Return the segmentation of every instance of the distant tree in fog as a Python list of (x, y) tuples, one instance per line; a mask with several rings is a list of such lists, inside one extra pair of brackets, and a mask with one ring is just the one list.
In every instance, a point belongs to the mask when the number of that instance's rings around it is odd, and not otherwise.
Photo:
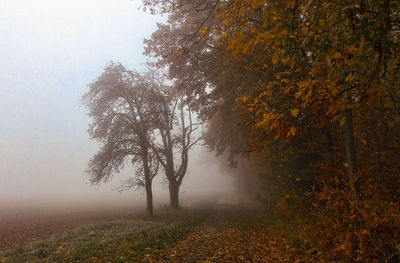
[(93, 83), (89, 84), (89, 90), (82, 98), (82, 102), (89, 110), (89, 115), (92, 120), (88, 130), (90, 137), (101, 143), (101, 148), (89, 162), (87, 171), (90, 176), (90, 180), (93, 185), (108, 181), (126, 165), (130, 162), (134, 165), (135, 175), (123, 183), (122, 189), (137, 187), (145, 189), (147, 200), (147, 214), (152, 215), (153, 211), (152, 181), (158, 171), (159, 162), (150, 145), (150, 138), (152, 131), (155, 127), (154, 116), (154, 105), (155, 93), (149, 82), (137, 72), (128, 70), (119, 63), (110, 63), (103, 73)]
[[(190, 101), (184, 96), (178, 93), (170, 87), (158, 90), (158, 99), (156, 100), (157, 108), (155, 137), (159, 139), (153, 140), (151, 146), (159, 162), (163, 168), (169, 185), (170, 201), (171, 208), (179, 208), (179, 189), (186, 174), (189, 158), (189, 150), (203, 137), (195, 131), (200, 128), (201, 123), (193, 122), (194, 119), (190, 105)], [(162, 84), (154, 85), (159, 88), (164, 86)]]

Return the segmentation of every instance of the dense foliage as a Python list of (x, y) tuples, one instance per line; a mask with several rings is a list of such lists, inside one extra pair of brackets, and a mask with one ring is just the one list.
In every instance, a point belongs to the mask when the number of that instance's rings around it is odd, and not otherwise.
[(145, 0), (144, 4), (153, 12), (166, 12), (170, 15), (167, 24), (160, 24), (158, 29), (146, 42), (146, 54), (156, 59), (153, 65), (169, 69), (169, 75), (180, 91), (192, 99), (191, 103), (208, 125), (206, 140), (210, 148), (220, 153), (226, 151), (249, 165), (248, 176), (262, 178), (265, 186), (259, 195), (274, 210), (304, 226), (305, 235), (309, 237), (321, 260), (332, 261), (395, 261), (399, 259), (400, 221), (400, 161), (400, 89), (399, 85), (400, 49), (400, 2), (391, 0), (338, 0), (328, 1), (270, 0), (207, 0)]

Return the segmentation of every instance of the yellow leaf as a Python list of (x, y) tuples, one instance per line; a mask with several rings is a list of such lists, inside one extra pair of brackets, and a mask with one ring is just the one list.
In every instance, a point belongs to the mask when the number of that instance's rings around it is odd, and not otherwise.
[(289, 135), (294, 136), (296, 132), (296, 128), (295, 127), (291, 127), (288, 133), (287, 132), (287, 137), (291, 136)]
[(297, 116), (299, 112), (299, 110), (295, 108), (294, 108), (292, 109), (291, 110), (291, 114), (293, 117), (297, 117)]
[(348, 83), (352, 82), (353, 78), (353, 76), (354, 75), (350, 74), (345, 78), (345, 82)]
[(279, 60), (279, 55), (275, 52), (272, 57), (272, 62), (273, 64), (277, 64)]

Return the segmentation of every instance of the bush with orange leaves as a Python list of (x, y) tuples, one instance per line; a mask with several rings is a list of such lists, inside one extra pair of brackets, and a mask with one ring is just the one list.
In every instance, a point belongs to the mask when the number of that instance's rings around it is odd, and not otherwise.
[(337, 168), (336, 173), (331, 173), (320, 178), (321, 188), (309, 194), (314, 200), (308, 223), (310, 227), (307, 233), (318, 251), (318, 257), (321, 261), (368, 262), (399, 262), (400, 258), (400, 207), (398, 201), (392, 199), (375, 181), (373, 175), (365, 172), (358, 174), (360, 178), (364, 179), (356, 198), (353, 197), (348, 182), (345, 171), (340, 171)]

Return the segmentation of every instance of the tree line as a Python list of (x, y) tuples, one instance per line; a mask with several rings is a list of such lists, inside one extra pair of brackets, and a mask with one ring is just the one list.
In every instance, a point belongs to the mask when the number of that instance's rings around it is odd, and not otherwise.
[[(400, 49), (400, 2), (391, 0), (334, 0), (330, 1), (308, 0), (143, 0), (143, 8), (153, 13), (163, 13), (169, 17), (166, 23), (158, 24), (158, 28), (149, 39), (145, 39), (145, 54), (153, 59), (152, 68), (167, 69), (167, 77), (173, 85), (173, 89), (156, 88), (156, 92), (145, 93), (156, 101), (143, 110), (156, 113), (147, 122), (148, 133), (142, 130), (145, 152), (136, 146), (139, 136), (135, 127), (125, 115), (131, 108), (123, 96), (113, 91), (106, 92), (99, 88), (114, 79), (120, 88), (125, 81), (104, 77), (91, 84), (91, 90), (84, 98), (94, 121), (90, 129), (91, 136), (103, 142), (103, 148), (90, 162), (89, 171), (95, 183), (97, 178), (106, 180), (123, 165), (122, 156), (136, 152), (139, 174), (144, 173), (142, 161), (147, 156), (147, 172), (150, 181), (160, 165), (164, 170), (169, 181), (172, 204), (186, 170), (187, 156), (175, 153), (175, 144), (190, 146), (196, 139), (184, 140), (191, 129), (180, 130), (187, 125), (187, 118), (176, 115), (176, 110), (194, 111), (203, 124), (204, 140), (211, 151), (228, 154), (232, 165), (246, 167), (246, 178), (257, 179), (258, 191), (255, 196), (274, 214), (285, 220), (301, 226), (298, 234), (311, 258), (322, 261), (341, 261), (348, 262), (381, 260), (395, 262), (400, 258), (398, 243), (400, 239)], [(153, 85), (154, 77), (146, 78), (134, 83), (153, 83), (145, 87), (161, 87), (165, 85)], [(120, 150), (110, 151), (116, 140), (126, 143)], [(183, 166), (176, 170), (172, 162), (179, 158)], [(168, 133), (181, 130), (175, 138)], [(173, 118), (181, 124), (171, 127)], [(103, 105), (100, 111), (95, 110), (95, 104)], [(103, 94), (118, 98), (110, 101)], [(123, 130), (131, 133), (115, 136)], [(137, 76), (128, 77), (121, 73), (126, 81)], [(135, 109), (128, 115), (136, 116)], [(109, 121), (105, 128), (100, 124)], [(112, 110), (102, 110), (112, 105)]]
[(145, 54), (155, 59), (154, 66), (168, 69), (168, 78), (173, 79), (178, 91), (192, 99), (194, 108), (205, 123), (205, 141), (210, 149), (219, 153), (228, 152), (233, 163), (246, 163), (249, 178), (256, 177), (263, 186), (258, 196), (261, 201), (289, 221), (300, 223), (308, 230), (299, 234), (313, 244), (314, 254), (309, 255), (327, 261), (395, 261), (400, 258), (397, 241), (400, 237), (400, 84), (400, 2), (391, 0), (335, 0), (329, 1), (301, 0), (143, 0), (144, 7), (154, 13), (166, 13), (169, 21), (160, 25), (150, 38), (145, 40)]

